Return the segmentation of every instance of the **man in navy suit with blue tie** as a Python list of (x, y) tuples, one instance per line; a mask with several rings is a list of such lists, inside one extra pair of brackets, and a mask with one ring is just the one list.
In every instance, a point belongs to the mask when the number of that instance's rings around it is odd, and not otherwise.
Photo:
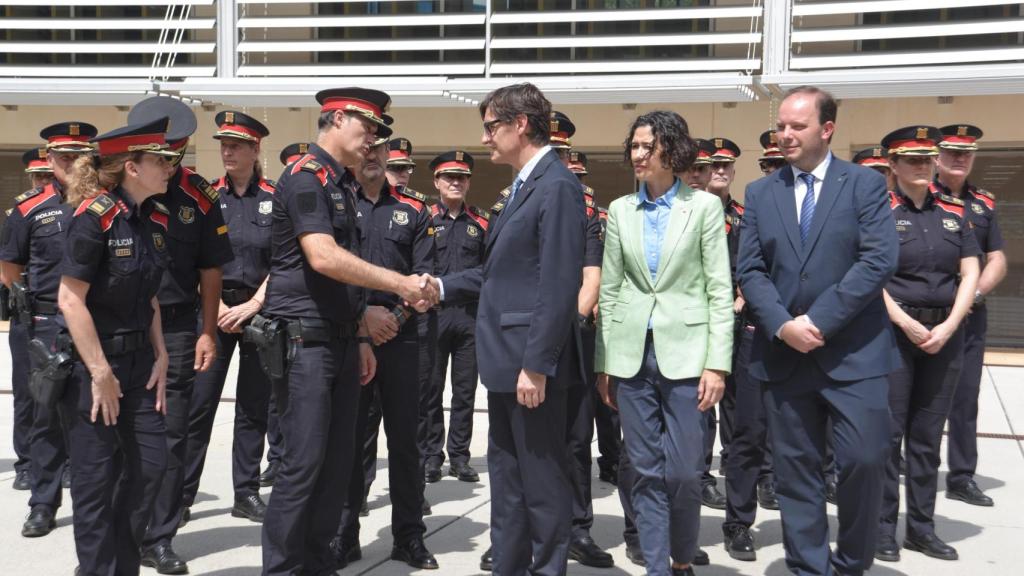
[[(738, 274), (743, 294), (758, 326), (749, 367), (752, 377), (765, 382), (765, 404), (772, 435), (787, 566), (795, 575), (861, 575), (871, 566), (875, 546), (889, 424), (887, 375), (895, 364), (893, 331), (883, 303), (882, 290), (897, 267), (898, 241), (887, 199), (885, 180), (875, 171), (833, 157), (828, 147), (835, 129), (837, 104), (829, 93), (806, 85), (789, 91), (779, 107), (777, 130), (779, 144), (790, 166), (747, 186), (744, 229), (739, 253)], [(838, 532), (835, 552), (830, 551), (822, 461), (828, 420), (832, 426), (838, 478)]]
[(578, 181), (548, 145), (551, 104), (532, 83), (502, 87), (489, 94), (480, 105), (484, 131), (482, 142), (490, 151), (493, 163), (511, 165), (517, 173), (504, 207), (488, 232), (481, 266), (441, 278), (439, 289), (445, 303), (479, 299), (476, 329), (476, 347), (481, 381), (488, 390), (489, 440), (487, 459), (491, 482), (491, 535), (494, 573), (501, 576), (565, 575), (569, 547), (572, 499), (566, 435), (567, 387), (582, 377), (576, 305), (583, 265), (585, 209)]

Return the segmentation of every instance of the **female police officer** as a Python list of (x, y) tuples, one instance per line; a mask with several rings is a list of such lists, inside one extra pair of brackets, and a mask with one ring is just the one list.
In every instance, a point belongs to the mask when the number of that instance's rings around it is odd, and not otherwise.
[(935, 127), (907, 127), (888, 134), (881, 143), (888, 151), (896, 186), (890, 201), (900, 242), (898, 269), (885, 290), (886, 308), (896, 330), (897, 344), (902, 366), (890, 373), (891, 453), (886, 468), (878, 539), (875, 555), (879, 560), (894, 561), (900, 559), (895, 537), (899, 506), (899, 452), (906, 436), (906, 472), (907, 527), (903, 547), (940, 559), (955, 560), (958, 552), (935, 536), (933, 520), (942, 433), (962, 364), (964, 339), (961, 323), (971, 307), (979, 274), (978, 247), (964, 214), (962, 201), (938, 192), (931, 186), (941, 133)]
[(76, 575), (139, 574), (141, 541), (152, 512), (152, 503), (166, 466), (166, 445), (163, 412), (168, 357), (160, 328), (159, 305), (155, 297), (166, 262), (167, 209), (150, 197), (165, 192), (170, 173), (164, 136), (167, 118), (147, 124), (124, 127), (92, 139), (98, 146), (98, 158), (82, 157), (73, 164), (68, 192), (68, 202), (77, 208), (69, 228), (58, 299), (74, 344), (74, 366), (62, 403), (71, 416), (70, 451), (74, 480), (72, 488), (75, 542), (80, 565)]

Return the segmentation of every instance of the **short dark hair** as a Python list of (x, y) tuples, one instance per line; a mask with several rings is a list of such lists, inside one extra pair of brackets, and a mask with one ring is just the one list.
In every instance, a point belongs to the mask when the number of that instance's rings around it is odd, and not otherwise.
[(328, 128), (333, 125), (335, 113), (340, 112), (339, 110), (330, 110), (321, 113), (318, 118), (317, 126), (319, 131), (324, 131)]
[(687, 123), (684, 118), (674, 111), (652, 111), (638, 116), (633, 123), (624, 142), (624, 155), (626, 163), (630, 164), (632, 160), (631, 155), (632, 142), (635, 131), (642, 126), (649, 126), (657, 146), (661, 151), (661, 161), (663, 166), (670, 169), (675, 173), (680, 173), (690, 168), (697, 156), (697, 144), (690, 136)]
[(831, 120), (834, 124), (837, 118), (838, 103), (831, 93), (818, 87), (807, 85), (802, 85), (790, 89), (783, 95), (783, 100), (797, 94), (807, 94), (815, 96), (819, 119), (819, 124), (823, 125)]
[(530, 129), (527, 135), (532, 143), (539, 146), (547, 145), (550, 141), (550, 126), (551, 104), (539, 88), (531, 83), (520, 83), (499, 88), (491, 91), (480, 103), (478, 108), (482, 119), (490, 108), (496, 119), (505, 122), (511, 122), (520, 114), (525, 115)]

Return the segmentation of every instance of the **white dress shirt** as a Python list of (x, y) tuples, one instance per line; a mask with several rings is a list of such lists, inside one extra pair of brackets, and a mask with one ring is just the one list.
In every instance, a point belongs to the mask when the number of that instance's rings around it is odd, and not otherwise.
[[(791, 165), (790, 168), (793, 172), (794, 180), (794, 191), (796, 207), (797, 222), (800, 222), (803, 201), (806, 194), (806, 185), (800, 176), (804, 171), (796, 167)], [(815, 177), (814, 192), (815, 205), (817, 204), (823, 184), (824, 178), (832, 159), (832, 154), (830, 150), (823, 161), (815, 168), (810, 173)]]

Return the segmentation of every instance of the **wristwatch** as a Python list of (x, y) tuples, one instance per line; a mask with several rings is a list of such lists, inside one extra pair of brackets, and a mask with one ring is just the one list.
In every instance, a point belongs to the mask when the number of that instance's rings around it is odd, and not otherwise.
[(985, 296), (980, 290), (976, 290), (974, 297), (973, 304), (976, 306), (985, 303)]

